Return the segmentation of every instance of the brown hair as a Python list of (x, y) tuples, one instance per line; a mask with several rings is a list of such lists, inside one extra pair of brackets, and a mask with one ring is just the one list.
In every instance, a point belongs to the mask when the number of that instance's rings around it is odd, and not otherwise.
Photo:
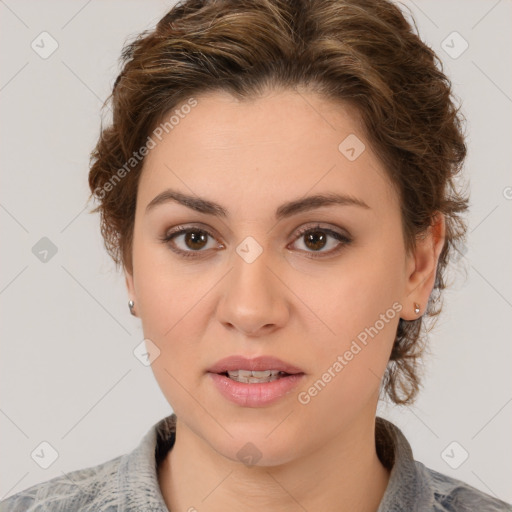
[[(152, 132), (170, 111), (193, 95), (208, 91), (225, 90), (240, 99), (253, 97), (267, 89), (304, 87), (334, 101), (347, 102), (356, 107), (362, 118), (369, 142), (382, 160), (400, 197), (404, 238), (408, 252), (414, 248), (416, 238), (430, 226), (437, 211), (445, 215), (446, 239), (439, 259), (434, 286), (424, 317), (434, 317), (441, 311), (440, 293), (445, 287), (444, 275), (450, 254), (465, 237), (466, 224), (459, 214), (468, 208), (468, 199), (457, 190), (455, 180), (466, 154), (460, 111), (454, 104), (451, 83), (442, 71), (442, 64), (433, 51), (420, 40), (398, 7), (385, 0), (187, 0), (176, 5), (160, 20), (155, 28), (141, 33), (122, 51), (122, 69), (104, 106), (111, 100), (113, 115), (112, 123), (102, 130), (96, 146), (91, 154), (90, 189), (99, 204), (92, 212), (101, 212), (101, 230), (107, 250), (116, 263), (132, 271), (131, 252), (138, 179), (144, 159), (144, 149)], [(425, 337), (421, 333), (424, 316), (412, 321), (400, 319), (392, 352), (382, 386), (394, 403), (411, 403), (419, 390), (418, 362), (424, 348)]]

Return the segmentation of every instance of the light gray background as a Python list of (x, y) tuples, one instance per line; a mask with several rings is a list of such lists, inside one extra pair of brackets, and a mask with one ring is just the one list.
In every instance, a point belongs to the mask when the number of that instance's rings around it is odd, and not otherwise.
[[(98, 216), (86, 213), (88, 158), (99, 132), (101, 103), (108, 95), (118, 71), (117, 60), (126, 39), (151, 26), (171, 7), (172, 1), (26, 1), (0, 0), (0, 39), (1, 172), (0, 217), (2, 235), (0, 289), (1, 339), (1, 416), (0, 499), (42, 481), (79, 468), (95, 465), (132, 450), (152, 424), (172, 412), (150, 372), (132, 353), (143, 337), (139, 321), (129, 315), (123, 276), (117, 272), (103, 249)], [(462, 262), (469, 272), (466, 283), (458, 273), (453, 287), (445, 296), (445, 310), (431, 334), (423, 391), (414, 407), (380, 407), (379, 414), (397, 422), (411, 442), (416, 459), (441, 472), (463, 480), (484, 491), (512, 502), (511, 472), (512, 468), (511, 303), (511, 216), (512, 200), (511, 153), (511, 33), (512, 5), (510, 1), (449, 1), (408, 1), (422, 36), (441, 56), (468, 118), (469, 152), (466, 170), (472, 189), (469, 242)], [(48, 469), (39, 468), (30, 455), (42, 441), (48, 441), (60, 455)], [(48, 31), (60, 46), (48, 59), (42, 59), (30, 46), (42, 31)], [(454, 440), (469, 452), (469, 458), (457, 469), (450, 468), (440, 454)], [(441, 48), (442, 41), (455, 30), (469, 43), (469, 48), (455, 60)], [(31, 251), (42, 237), (49, 237), (59, 251), (44, 264)]]

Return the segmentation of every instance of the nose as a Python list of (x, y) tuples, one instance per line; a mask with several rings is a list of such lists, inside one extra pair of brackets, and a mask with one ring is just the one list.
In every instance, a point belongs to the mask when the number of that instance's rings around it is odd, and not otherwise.
[(234, 267), (228, 274), (223, 282), (222, 298), (219, 303), (217, 310), (217, 315), (220, 322), (229, 329), (236, 330), (248, 336), (256, 336), (267, 335), (285, 325), (289, 317), (289, 309), (286, 294), (286, 288), (278, 277), (279, 271), (266, 256), (265, 251), (256, 260), (249, 263), (236, 253), (234, 257)]

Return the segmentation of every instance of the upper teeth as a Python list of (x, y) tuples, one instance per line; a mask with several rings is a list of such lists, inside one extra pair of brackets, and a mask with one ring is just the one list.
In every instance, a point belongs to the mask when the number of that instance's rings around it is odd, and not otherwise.
[(250, 377), (255, 377), (260, 378), (272, 376), (276, 376), (280, 373), (285, 373), (278, 370), (253, 371), (246, 370), (237, 370), (233, 371), (226, 371), (230, 377), (237, 377), (239, 376), (247, 378)]
[(271, 382), (281, 378), (286, 374), (278, 370), (253, 371), (247, 370), (236, 370), (234, 371), (227, 371), (229, 378), (235, 381), (249, 384), (254, 383), (258, 383)]

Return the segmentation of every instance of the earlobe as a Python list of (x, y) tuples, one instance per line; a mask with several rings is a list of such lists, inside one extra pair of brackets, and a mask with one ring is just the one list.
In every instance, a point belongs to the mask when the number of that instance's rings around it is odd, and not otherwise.
[(128, 304), (131, 315), (137, 316), (134, 308), (135, 304), (135, 293), (133, 275), (129, 270), (125, 269), (124, 271), (125, 277), (125, 281), (128, 293), (129, 299)]
[(427, 304), (434, 285), (439, 258), (445, 241), (445, 220), (444, 215), (438, 212), (433, 218), (433, 222), (426, 232), (420, 235), (417, 239), (415, 248), (410, 256), (410, 264), (408, 267), (408, 272), (406, 290), (402, 317), (406, 320), (413, 320), (419, 317), (421, 313), (422, 306)]

